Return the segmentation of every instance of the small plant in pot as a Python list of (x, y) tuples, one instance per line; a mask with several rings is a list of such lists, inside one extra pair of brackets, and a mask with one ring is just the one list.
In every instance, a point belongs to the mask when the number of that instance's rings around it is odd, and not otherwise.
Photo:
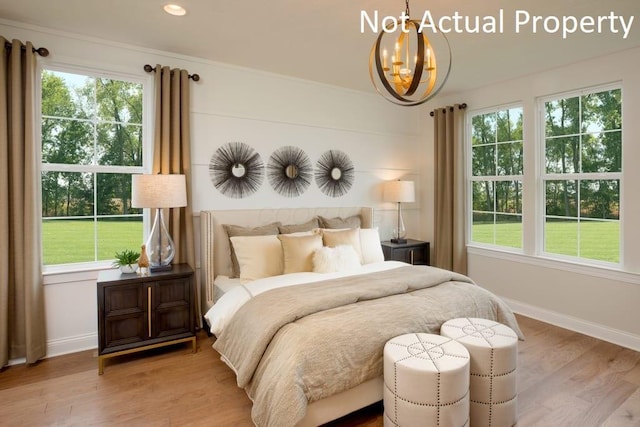
[(115, 252), (115, 260), (112, 265), (117, 268), (119, 267), (122, 273), (135, 273), (138, 267), (137, 263), (140, 253), (132, 250), (124, 250), (121, 252)]

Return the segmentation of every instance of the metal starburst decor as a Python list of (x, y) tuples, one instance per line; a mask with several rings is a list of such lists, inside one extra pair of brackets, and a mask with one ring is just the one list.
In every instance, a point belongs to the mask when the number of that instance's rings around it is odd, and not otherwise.
[(306, 191), (310, 184), (312, 179), (312, 165), (310, 160), (306, 153), (301, 149), (293, 146), (285, 146), (276, 150), (271, 156), (267, 165), (267, 174), (269, 182), (273, 189), (281, 195), (287, 197), (295, 197), (299, 196)]
[(343, 152), (339, 150), (329, 150), (322, 155), (317, 162), (315, 173), (315, 181), (321, 191), (326, 195), (332, 197), (339, 197), (347, 193), (350, 189), (354, 181), (355, 176), (355, 172), (353, 164), (347, 155)]
[(223, 194), (232, 198), (244, 198), (256, 192), (262, 184), (264, 179), (264, 164), (260, 156), (253, 148), (246, 144), (241, 142), (230, 142), (218, 148), (212, 157), (209, 163), (209, 173), (214, 186)]

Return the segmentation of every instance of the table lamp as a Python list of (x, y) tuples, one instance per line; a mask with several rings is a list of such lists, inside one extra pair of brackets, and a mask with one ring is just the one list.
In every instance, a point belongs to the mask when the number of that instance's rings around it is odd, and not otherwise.
[(397, 180), (395, 181), (389, 181), (384, 184), (383, 193), (383, 197), (384, 201), (397, 203), (397, 227), (393, 231), (393, 237), (391, 240), (392, 243), (406, 243), (406, 230), (402, 216), (401, 203), (415, 202), (415, 183), (412, 181), (405, 181)]

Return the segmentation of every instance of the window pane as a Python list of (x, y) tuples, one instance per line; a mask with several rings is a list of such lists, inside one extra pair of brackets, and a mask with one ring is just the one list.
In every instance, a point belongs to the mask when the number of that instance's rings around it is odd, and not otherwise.
[(502, 142), (522, 140), (522, 108), (513, 108), (515, 109), (504, 110), (497, 112), (497, 142)]
[(85, 219), (59, 219), (55, 220), (45, 219), (42, 224), (43, 254), (44, 264), (62, 264), (69, 263), (90, 262), (94, 261), (95, 255), (94, 241), (95, 229), (93, 218)]
[(142, 214), (142, 209), (131, 207), (131, 174), (105, 174), (99, 173), (97, 176), (97, 202), (98, 206), (97, 215), (119, 215)]
[(523, 175), (523, 149), (522, 142), (513, 142), (509, 143), (497, 144), (498, 155), (497, 162), (497, 175)]
[(108, 122), (138, 124), (142, 124), (142, 84), (101, 78), (96, 80), (96, 96), (98, 107), (98, 120)]
[(474, 212), (473, 216), (472, 235), (471, 240), (475, 242), (481, 243), (494, 244), (494, 213), (480, 213)]
[(94, 104), (94, 79), (86, 76), (76, 74), (44, 70), (41, 76), (42, 96), (42, 115), (46, 116), (72, 118), (85, 119), (91, 117), (95, 108)]
[(498, 245), (516, 248), (522, 248), (522, 219), (521, 215), (504, 215), (496, 214), (495, 235), (495, 244)]
[(569, 220), (565, 219), (546, 218), (545, 225), (545, 252), (571, 256), (578, 256), (578, 221), (574, 219)]
[(578, 206), (576, 181), (572, 180), (566, 181), (546, 181), (545, 185), (546, 189), (546, 215), (573, 217), (577, 217), (577, 206)]
[(91, 164), (93, 161), (93, 126), (90, 122), (65, 119), (43, 118), (42, 123), (42, 162), (47, 163), (70, 164)]
[(91, 216), (94, 214), (93, 209), (93, 175), (89, 173), (63, 172), (42, 172), (42, 217)]
[(580, 129), (579, 124), (579, 112), (580, 107), (579, 96), (574, 98), (562, 99), (545, 103), (545, 111), (546, 123), (545, 136), (557, 136), (578, 134)]
[(138, 125), (106, 124), (98, 124), (97, 129), (98, 153), (98, 164), (103, 165), (130, 166), (142, 166), (142, 127)]
[(615, 263), (619, 262), (620, 233), (618, 221), (604, 221), (584, 220), (580, 222), (580, 256), (586, 258)]
[(577, 135), (572, 137), (564, 137), (560, 138), (546, 139), (545, 143), (546, 163), (546, 173), (575, 173), (580, 171), (579, 164), (579, 149), (580, 139)]
[(489, 113), (491, 114), (477, 115), (472, 118), (472, 145), (496, 143), (496, 117), (495, 113)]
[(509, 213), (521, 213), (521, 193), (522, 185), (520, 181), (500, 181), (495, 183), (496, 212)]
[(493, 176), (496, 174), (495, 165), (495, 145), (489, 145), (487, 146), (474, 146), (472, 149), (472, 172), (473, 176)]
[(619, 189), (619, 180), (584, 180), (580, 182), (581, 209), (580, 216), (585, 218), (606, 219), (619, 219), (619, 202), (620, 198)]
[(494, 212), (494, 191), (493, 182), (487, 181), (474, 181), (473, 185), (472, 206), (474, 211)]
[(621, 131), (615, 131), (613, 132), (586, 134), (583, 137), (582, 154), (582, 172), (621, 172), (622, 154)]
[(621, 129), (621, 89), (614, 90), (595, 93), (586, 95), (582, 97), (582, 132), (596, 132), (604, 130), (608, 130)]
[(98, 260), (107, 260), (114, 259), (116, 252), (120, 252), (126, 249), (133, 250), (140, 253), (140, 247), (143, 242), (143, 227), (142, 216), (135, 218), (99, 218), (97, 222), (97, 238)]

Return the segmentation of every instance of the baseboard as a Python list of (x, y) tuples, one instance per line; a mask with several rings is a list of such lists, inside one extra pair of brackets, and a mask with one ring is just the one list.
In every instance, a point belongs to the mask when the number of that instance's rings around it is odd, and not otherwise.
[(571, 316), (534, 306), (504, 297), (501, 297), (511, 308), (515, 313), (551, 324), (605, 341), (640, 352), (640, 336), (636, 335), (620, 330), (612, 328)]
[(47, 353), (46, 358), (48, 358), (81, 351), (96, 349), (98, 341), (97, 333), (91, 333), (93, 334), (80, 335), (54, 340), (47, 341)]

